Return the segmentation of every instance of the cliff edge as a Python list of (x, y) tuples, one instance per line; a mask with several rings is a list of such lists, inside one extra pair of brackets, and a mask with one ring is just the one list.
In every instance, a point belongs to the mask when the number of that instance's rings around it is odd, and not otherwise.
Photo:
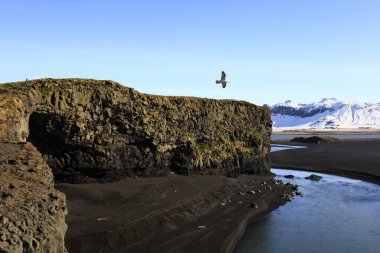
[[(0, 144), (2, 148), (0, 168), (2, 175), (2, 197), (0, 201), (1, 215), (0, 235), (9, 234), (16, 222), (23, 222), (25, 214), (23, 207), (27, 201), (35, 212), (30, 219), (36, 222), (35, 226), (29, 226), (26, 219), (25, 232), (21, 229), (18, 237), (1, 236), (0, 245), (10, 247), (17, 244), (27, 248), (33, 252), (43, 252), (47, 241), (55, 241), (55, 252), (63, 252), (64, 218), (66, 212), (64, 195), (56, 191), (53, 186), (53, 174), (56, 181), (76, 183), (114, 181), (126, 176), (164, 176), (170, 171), (183, 175), (194, 174), (210, 174), (237, 175), (242, 173), (263, 174), (269, 172), (270, 137), (272, 124), (268, 109), (242, 101), (217, 100), (187, 97), (167, 97), (143, 94), (112, 81), (103, 81), (84, 79), (40, 79), (30, 81), (4, 84), (0, 86)], [(32, 237), (28, 246), (24, 241), (26, 230)], [(33, 174), (33, 180), (24, 176), (39, 170), (41, 174)], [(13, 181), (19, 181), (21, 188), (11, 187)], [(50, 205), (54, 206), (55, 213), (48, 212)], [(46, 227), (56, 228), (56, 232), (49, 231)], [(25, 191), (30, 191), (34, 194), (28, 195)], [(3, 150), (14, 150), (8, 153)], [(40, 219), (45, 215), (48, 219)]]

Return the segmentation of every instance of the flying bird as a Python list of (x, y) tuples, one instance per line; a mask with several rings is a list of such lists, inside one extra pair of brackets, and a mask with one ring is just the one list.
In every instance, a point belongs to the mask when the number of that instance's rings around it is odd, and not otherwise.
[(220, 80), (216, 80), (216, 84), (222, 84), (222, 87), (225, 88), (228, 82), (229, 83), (230, 81), (226, 79), (226, 75), (224, 71), (222, 71), (221, 74), (221, 78)]

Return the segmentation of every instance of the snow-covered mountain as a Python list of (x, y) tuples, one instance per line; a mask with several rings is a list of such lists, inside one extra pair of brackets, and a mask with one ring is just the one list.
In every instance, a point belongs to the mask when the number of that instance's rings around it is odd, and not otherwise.
[(334, 98), (326, 98), (317, 103), (305, 104), (299, 104), (293, 103), (290, 100), (270, 106), (271, 114), (273, 122), (273, 131), (296, 130), (341, 130), (380, 129), (380, 103), (372, 104), (338, 100)]

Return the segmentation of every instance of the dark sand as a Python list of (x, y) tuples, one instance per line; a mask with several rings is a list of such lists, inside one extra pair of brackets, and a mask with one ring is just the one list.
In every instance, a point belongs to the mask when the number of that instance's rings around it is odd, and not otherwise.
[[(269, 176), (252, 176), (242, 175), (237, 178), (229, 178), (221, 176), (182, 176), (171, 174), (167, 177), (126, 179), (118, 182), (103, 184), (84, 184), (80, 185), (64, 184), (57, 184), (57, 188), (67, 195), (69, 213), (67, 217), (68, 229), (66, 236), (66, 246), (70, 253), (121, 252), (231, 252), (235, 244), (240, 238), (249, 219), (267, 213), (286, 202), (282, 197), (285, 192), (290, 193), (289, 187), (285, 187), (274, 180)], [(252, 203), (257, 203), (258, 209), (249, 207)], [(255, 194), (246, 192), (255, 190)]]
[[(314, 144), (308, 144), (302, 143), (298, 144), (309, 148), (287, 150), (271, 153), (271, 157), (272, 167), (308, 170), (339, 175), (366, 180), (380, 184), (380, 140), (344, 140), (337, 142)], [(274, 141), (275, 144), (281, 144), (298, 145), (294, 142), (284, 141)]]

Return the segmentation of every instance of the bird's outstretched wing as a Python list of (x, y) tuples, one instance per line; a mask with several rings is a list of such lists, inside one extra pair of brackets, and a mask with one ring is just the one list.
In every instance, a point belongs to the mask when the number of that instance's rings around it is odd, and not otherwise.
[(224, 71), (222, 71), (221, 74), (221, 80), (225, 80), (226, 79), (226, 75)]

